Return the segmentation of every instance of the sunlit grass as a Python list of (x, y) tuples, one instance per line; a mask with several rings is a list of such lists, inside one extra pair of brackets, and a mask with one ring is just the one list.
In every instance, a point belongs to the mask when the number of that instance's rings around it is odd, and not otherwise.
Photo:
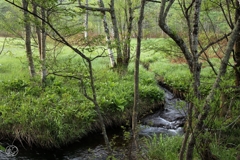
[[(6, 38), (0, 37), (0, 44), (2, 44), (3, 50), (0, 56), (0, 81), (6, 81), (14, 79), (29, 79), (29, 74), (26, 53), (24, 45), (24, 41), (20, 39), (10, 38)], [(59, 64), (60, 63), (65, 61), (71, 59), (76, 63), (84, 63), (80, 55), (79, 55), (70, 48), (62, 45), (58, 45), (56, 49), (53, 43), (48, 43), (47, 56), (49, 62), (48, 64), (50, 68), (53, 63), (57, 60)], [(94, 69), (109, 68), (110, 63), (107, 51), (104, 47), (98, 47), (88, 48), (79, 48), (79, 50), (83, 52), (88, 58), (94, 59), (92, 62)], [(40, 70), (39, 66), (40, 66), (39, 54), (36, 46), (32, 48), (33, 50), (33, 54), (35, 61), (34, 63), (36, 67), (37, 74), (40, 74)]]
[[(28, 78), (28, 67), (26, 63), (25, 57), (25, 50), (22, 42), (19, 40), (14, 39), (10, 38), (4, 39), (6, 38), (0, 38), (0, 44), (2, 44), (2, 52), (0, 56), (0, 81), (6, 81), (14, 79), (25, 79), (27, 76)], [(6, 44), (3, 46), (4, 42)]]

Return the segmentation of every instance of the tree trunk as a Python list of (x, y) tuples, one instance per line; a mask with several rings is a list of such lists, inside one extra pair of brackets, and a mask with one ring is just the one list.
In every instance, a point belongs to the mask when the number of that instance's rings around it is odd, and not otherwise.
[(117, 64), (120, 70), (122, 70), (123, 64), (123, 57), (121, 48), (121, 44), (120, 41), (118, 28), (117, 21), (115, 13), (114, 2), (114, 0), (111, 0), (110, 3), (110, 13), (113, 27), (114, 35), (114, 39), (116, 44), (117, 56)]
[[(132, 2), (131, 0), (127, 0), (127, 2), (128, 10), (128, 15), (127, 13), (124, 14), (126, 14), (127, 28), (127, 34), (124, 42), (123, 51), (123, 58), (124, 66), (126, 66), (127, 68), (130, 58), (130, 52), (131, 42), (130, 44), (131, 40), (132, 28), (133, 28), (132, 26), (134, 17), (133, 16)], [(126, 12), (127, 12), (127, 11), (125, 11)]]
[(102, 132), (104, 139), (106, 145), (109, 153), (107, 154), (112, 155), (112, 150), (107, 134), (106, 129), (102, 115), (100, 108), (97, 101), (97, 97), (94, 80), (93, 72), (92, 63), (90, 59), (87, 59), (88, 64), (89, 68), (90, 81), (92, 92), (93, 99), (90, 98), (90, 100), (94, 103), (96, 112), (97, 112), (99, 118), (102, 131)]
[[(41, 15), (39, 17), (43, 18), (41, 19), (43, 20), (39, 21), (39, 18), (35, 16), (35, 20), (36, 32), (38, 44), (40, 60), (41, 64), (41, 79), (43, 87), (46, 85), (47, 70), (46, 63), (46, 27), (45, 27), (46, 25), (44, 21), (46, 18), (46, 12), (44, 8), (45, 7), (40, 7)], [(38, 6), (37, 4), (33, 2), (32, 4), (33, 6), (33, 14), (35, 15), (39, 15), (38, 12)]]
[(40, 57), (41, 63), (41, 77), (42, 85), (45, 86), (46, 84), (47, 71), (46, 62), (46, 29), (45, 25), (46, 26), (44, 21), (46, 18), (46, 12), (44, 7), (41, 7), (41, 15), (42, 19), (41, 28), (41, 53)]
[(23, 9), (24, 9), (23, 13), (24, 13), (25, 31), (25, 42), (26, 52), (28, 63), (30, 74), (31, 77), (34, 77), (36, 73), (35, 72), (35, 68), (32, 54), (31, 41), (31, 27), (30, 20), (29, 16), (27, 12), (28, 8), (28, 2), (26, 0), (22, 0)]
[[(89, 12), (90, 11), (86, 10), (85, 17), (85, 29), (84, 36), (87, 41), (88, 35), (88, 20)], [(88, 0), (86, 0), (86, 4), (85, 4), (88, 8)]]
[(198, 52), (198, 45), (199, 45), (198, 41), (199, 23), (200, 16), (201, 0), (195, 0), (195, 4), (194, 9), (195, 9), (193, 23), (193, 27), (191, 48), (193, 57), (193, 67), (192, 71), (194, 80), (193, 89), (194, 87), (194, 92), (195, 96), (199, 99), (200, 97), (200, 93), (199, 89), (200, 83), (200, 79), (201, 65), (198, 61), (199, 57)]
[[(111, 67), (114, 67), (112, 68), (116, 67), (116, 64), (113, 53), (112, 46), (111, 42), (109, 29), (106, 18), (106, 13), (107, 12), (103, 11), (101, 12), (103, 16), (102, 20), (104, 27), (104, 32), (105, 30), (107, 44), (109, 55)], [(98, 0), (99, 4), (99, 6), (100, 8), (104, 8), (104, 4), (102, 0)]]
[[(41, 51), (42, 53), (41, 49), (42, 51), (41, 46), (42, 46), (41, 43), (41, 31), (39, 19), (36, 17), (35, 18), (35, 25), (37, 40), (39, 52), (39, 57), (41, 57)], [(34, 15), (38, 15), (37, 11), (37, 7), (38, 8), (36, 3), (32, 2), (33, 9), (33, 13)]]
[[(234, 49), (235, 53), (233, 56), (234, 56), (235, 66), (234, 64), (235, 74), (235, 84), (236, 86), (240, 86), (240, 35), (238, 35), (237, 40), (236, 40)], [(236, 5), (235, 16), (235, 20), (236, 22), (239, 17), (240, 15), (240, 7), (239, 2), (240, 1), (236, 0)]]
[[(173, 4), (175, 0), (163, 0), (161, 2), (161, 6), (159, 15), (159, 19), (158, 24), (159, 22), (159, 27), (171, 38), (172, 38), (179, 47), (184, 55), (185, 58), (188, 64), (190, 70), (192, 73), (193, 59), (191, 53), (189, 49), (183, 39), (170, 28), (166, 23), (166, 18), (169, 12), (169, 10)], [(166, 3), (167, 1), (169, 1), (167, 6)]]
[(141, 48), (142, 30), (142, 23), (144, 18), (144, 14), (145, 0), (141, 0), (141, 4), (140, 15), (138, 22), (138, 30), (137, 41), (136, 56), (135, 63), (134, 82), (134, 103), (132, 115), (132, 147), (133, 151), (131, 153), (131, 158), (133, 159), (137, 159), (138, 145), (138, 129), (137, 125), (138, 121), (138, 117), (139, 99), (139, 68), (140, 60)]
[(186, 126), (187, 130), (185, 134), (184, 139), (185, 140), (183, 140), (179, 155), (179, 160), (184, 160), (184, 155), (187, 145), (188, 139), (190, 135), (190, 134), (192, 131), (192, 113), (193, 109), (191, 108), (193, 108), (193, 104), (191, 103), (189, 103), (188, 106), (188, 113), (187, 128)]

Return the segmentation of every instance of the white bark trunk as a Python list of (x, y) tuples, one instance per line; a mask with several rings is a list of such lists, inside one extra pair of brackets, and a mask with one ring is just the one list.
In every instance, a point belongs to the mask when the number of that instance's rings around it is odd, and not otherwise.
[[(115, 61), (113, 52), (111, 44), (110, 34), (108, 24), (106, 18), (106, 14), (104, 10), (102, 13), (103, 17), (102, 20), (104, 27), (104, 32), (105, 30), (107, 44), (109, 55), (111, 67), (115, 67), (116, 66), (116, 62)], [(102, 0), (98, 0), (99, 4), (100, 9), (101, 8), (104, 8), (104, 4)]]
[[(84, 36), (86, 40), (88, 37), (88, 20), (89, 12), (90, 11), (86, 10), (85, 17), (85, 29)], [(86, 4), (85, 4), (88, 8), (88, 0), (86, 0)]]

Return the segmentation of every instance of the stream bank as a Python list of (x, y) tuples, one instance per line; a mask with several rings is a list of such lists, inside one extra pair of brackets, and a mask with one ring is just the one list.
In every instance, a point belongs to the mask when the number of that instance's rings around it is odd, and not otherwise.
[[(35, 149), (27, 150), (22, 147), (19, 147), (19, 152), (17, 156), (11, 158), (7, 157), (4, 153), (0, 153), (0, 159), (13, 160), (35, 160), (39, 159), (50, 160), (54, 159), (59, 160), (104, 160), (108, 157), (106, 151), (101, 133), (91, 133), (77, 142), (69, 146), (63, 147), (60, 149), (51, 150), (45, 151), (47, 150)], [(165, 93), (165, 100), (164, 109), (160, 108), (161, 109), (155, 111), (151, 114), (146, 115), (145, 117), (141, 118), (140, 130), (139, 135), (149, 137), (155, 134), (163, 134), (171, 136), (179, 135), (183, 134), (183, 127), (185, 120), (186, 114), (185, 109), (186, 103), (182, 100), (174, 96), (175, 95), (165, 88), (161, 88)], [(125, 153), (127, 148), (123, 142), (124, 137), (123, 130), (119, 127), (115, 128), (109, 128), (108, 131), (109, 138), (112, 140), (114, 139), (114, 145), (113, 145), (115, 152), (114, 154), (120, 159), (124, 159), (124, 155), (120, 153)], [(117, 134), (117, 138), (115, 138)]]

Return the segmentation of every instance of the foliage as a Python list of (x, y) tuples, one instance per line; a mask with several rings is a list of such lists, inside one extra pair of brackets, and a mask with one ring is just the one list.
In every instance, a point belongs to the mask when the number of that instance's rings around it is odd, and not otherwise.
[(149, 159), (160, 160), (171, 160), (178, 159), (178, 153), (180, 149), (183, 137), (178, 136), (170, 137), (166, 137), (161, 134), (160, 136), (155, 135), (151, 138), (150, 139), (146, 139), (146, 145), (148, 152), (147, 151), (147, 156)]
[[(79, 96), (77, 89), (73, 89), (64, 87), (60, 84), (54, 84), (46, 88), (45, 91), (39, 90), (40, 86), (35, 86), (29, 83), (29, 87), (25, 87), (25, 91), (21, 90), (12, 90), (7, 93), (6, 86), (4, 92), (0, 93), (5, 97), (2, 100), (0, 107), (1, 109), (1, 120), (0, 127), (5, 130), (1, 130), (1, 134), (15, 135), (19, 140), (23, 140), (30, 144), (35, 143), (40, 146), (49, 147), (53, 146), (57, 147), (61, 144), (69, 143), (74, 140), (77, 136), (86, 134), (86, 132), (92, 122), (94, 121), (95, 113), (91, 106), (93, 105), (88, 102), (84, 101), (83, 97)], [(6, 85), (6, 83), (2, 83), (2, 87)]]
[[(146, 147), (147, 151), (147, 156), (149, 159), (160, 160), (171, 160), (178, 159), (180, 149), (183, 138), (182, 136), (166, 137), (162, 135), (156, 136), (155, 134), (153, 137), (149, 139), (149, 138), (145, 140)], [(213, 154), (214, 155), (221, 160), (229, 159), (230, 160), (236, 160), (237, 150), (236, 148), (231, 148), (227, 147), (223, 144), (219, 144), (219, 141), (216, 135), (213, 139), (213, 141), (210, 145), (211, 150)], [(196, 149), (194, 153), (196, 158), (193, 159), (199, 159), (199, 158), (197, 154), (197, 150)]]
[[(47, 88), (42, 89), (39, 81), (34, 80), (29, 81), (18, 79), (0, 82), (1, 96), (0, 111), (1, 109), (0, 123), (1, 133), (7, 135), (11, 135), (30, 144), (36, 144), (45, 147), (57, 147), (70, 142), (82, 136), (94, 128), (92, 128), (92, 124), (96, 123), (96, 114), (94, 110), (94, 105), (82, 95), (77, 82), (70, 79), (51, 76), (46, 80), (49, 82)], [(98, 100), (103, 113), (107, 113), (107, 116), (115, 114), (115, 116), (123, 116), (126, 110), (131, 108), (133, 100), (133, 78), (132, 71), (129, 71), (129, 75), (121, 77), (116, 73), (107, 69), (103, 70), (100, 70), (96, 76), (96, 87), (98, 91)], [(142, 87), (140, 96), (143, 101), (149, 101), (148, 103), (154, 103), (154, 101), (163, 101), (163, 93), (157, 86), (153, 74), (146, 72), (142, 67), (142, 74), (140, 85)], [(111, 119), (115, 117), (107, 117)]]
[[(116, 73), (108, 70), (102, 70), (102, 72), (98, 72), (98, 78), (100, 82), (97, 82), (97, 88), (99, 91), (101, 87), (101, 92), (99, 92), (99, 95), (98, 100), (102, 107), (107, 108), (109, 109), (107, 110), (113, 110), (110, 112), (120, 111), (124, 111), (124, 107), (130, 108), (133, 102), (133, 67), (131, 63), (129, 67), (128, 75), (121, 77)], [(148, 101), (152, 103), (163, 100), (163, 92), (158, 88), (154, 79), (154, 74), (145, 70), (142, 66), (140, 72), (140, 99), (143, 101)], [(109, 78), (105, 79), (107, 73), (108, 77)]]
[(216, 144), (211, 144), (211, 150), (216, 157), (219, 157), (220, 160), (227, 160), (225, 159), (232, 160), (236, 160), (237, 152), (238, 151), (234, 148), (225, 147), (225, 146), (221, 144), (215, 143)]

